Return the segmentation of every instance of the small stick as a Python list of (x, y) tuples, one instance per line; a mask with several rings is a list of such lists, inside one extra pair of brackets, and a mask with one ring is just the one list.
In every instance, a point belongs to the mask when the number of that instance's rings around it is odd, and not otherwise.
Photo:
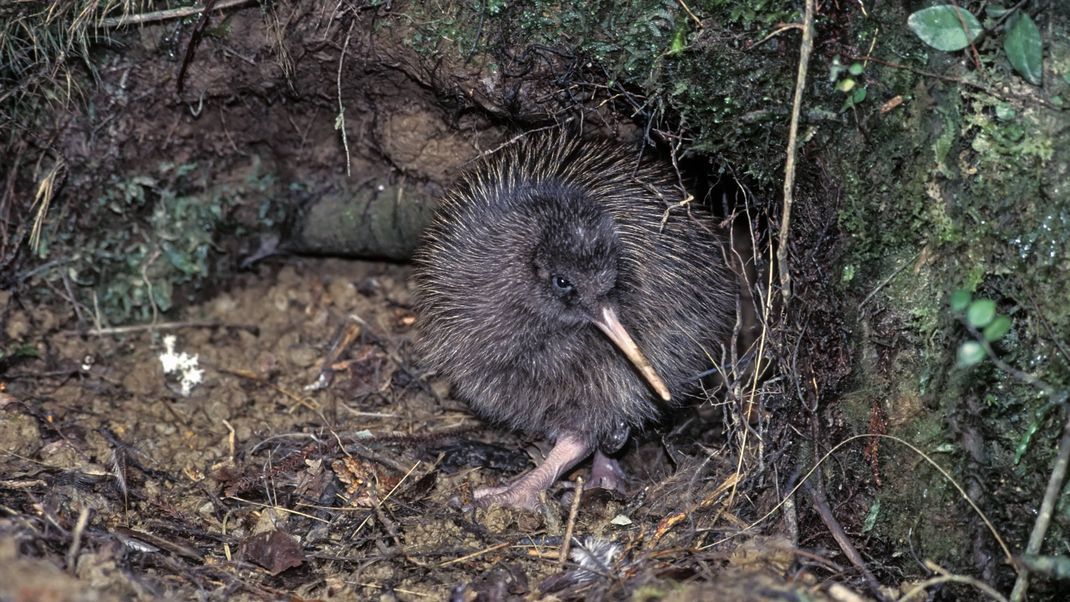
[[(866, 305), (876, 294), (879, 291), (888, 284), (905, 269), (913, 263), (914, 259), (912, 259), (903, 263), (903, 265), (897, 268), (887, 277), (877, 285), (874, 289), (869, 292), (859, 305), (858, 308), (860, 309)], [(914, 258), (918, 258), (918, 254), (914, 254)]]
[(695, 23), (700, 29), (705, 29), (701, 21), (694, 13), (686, 3), (684, 0), (677, 0), (678, 4), (683, 8), (686, 13)]
[(999, 602), (1006, 602), (1006, 599), (997, 591), (990, 586), (976, 579), (967, 576), (947, 574), (931, 578), (921, 582), (895, 602), (906, 602), (925, 593), (928, 588), (935, 585), (946, 583), (960, 583), (969, 585), (978, 589), (984, 593), (990, 598)]
[(172, 330), (190, 328), (229, 328), (245, 330), (255, 334), (259, 331), (258, 327), (253, 325), (233, 324), (205, 321), (177, 321), (152, 324), (141, 324), (113, 327), (99, 327), (86, 330), (73, 330), (63, 331), (59, 334), (71, 336), (100, 336), (135, 333), (150, 330)]
[(821, 475), (817, 473), (811, 481), (806, 481), (808, 490), (811, 496), (814, 508), (818, 513), (836, 542), (855, 568), (859, 570), (872, 593), (878, 600), (886, 600), (875, 577), (866, 565), (864, 560), (832, 512), (820, 481)]
[(800, 117), (802, 98), (807, 77), (808, 65), (813, 45), (814, 0), (806, 0), (805, 7), (800, 55), (789, 130), (783, 192), (784, 197), (780, 227), (777, 256), (782, 294), (786, 302), (791, 297), (791, 280), (788, 262), (788, 246), (794, 183), (798, 124)]
[(72, 534), (72, 541), (67, 553), (66, 558), (67, 569), (71, 574), (75, 574), (77, 556), (80, 549), (82, 536), (88, 521), (90, 511), (88, 506), (83, 506), (78, 517), (75, 527)]
[(346, 177), (351, 176), (351, 163), (350, 149), (348, 143), (347, 133), (345, 127), (345, 108), (342, 97), (342, 75), (345, 56), (351, 40), (351, 34), (356, 21), (351, 24), (339, 56), (337, 75), (337, 89), (338, 111), (335, 122), (335, 129), (340, 131), (346, 158)]
[[(1045, 535), (1050, 523), (1070, 462), (1070, 419), (1065, 426), (1054, 466), (1048, 482), (1047, 488), (1024, 554), (1029, 555), (1035, 555), (1040, 552)], [(1023, 567), (1020, 571), (1017, 578), (1010, 597), (1011, 602), (1018, 602), (1024, 599), (1028, 586), (1029, 570)]]
[[(99, 28), (109, 29), (138, 24), (142, 24), (183, 18), (200, 14), (206, 10), (206, 6), (190, 6), (165, 10), (101, 19), (98, 24)], [(220, 11), (252, 3), (255, 0), (222, 0), (213, 8)]]
[(558, 558), (558, 565), (563, 566), (567, 560), (569, 554), (572, 536), (584, 487), (584, 482), (582, 477), (577, 477), (575, 486), (574, 495), (572, 502), (565, 532)]
[(443, 567), (473, 559), (482, 555), (505, 548), (513, 544), (511, 542), (503, 542), (474, 552), (461, 557), (442, 562), (437, 566)]

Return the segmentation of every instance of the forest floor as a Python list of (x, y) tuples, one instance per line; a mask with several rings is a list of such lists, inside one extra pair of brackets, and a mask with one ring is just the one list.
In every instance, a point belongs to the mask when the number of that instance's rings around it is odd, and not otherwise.
[[(494, 600), (518, 597), (689, 597), (744, 590), (764, 600), (794, 591), (821, 600), (822, 579), (838, 572), (836, 564), (814, 555), (790, 583), (778, 577), (799, 558), (783, 536), (759, 536), (723, 505), (735, 466), (723, 453), (722, 429), (710, 425), (720, 410), (705, 403), (680, 414), (673, 428), (636, 439), (621, 458), (632, 479), (630, 496), (585, 490), (572, 516), (572, 484), (589, 469), (583, 463), (552, 489), (542, 513), (465, 509), (473, 487), (501, 482), (529, 467), (540, 443), (485, 425), (449, 394), (447, 384), (424, 375), (412, 353), (413, 317), (405, 265), (293, 258), (263, 263), (205, 302), (186, 308), (181, 321), (99, 334), (63, 330), (75, 317), (71, 308), (23, 307), (5, 292), (6, 334), (16, 340), (37, 333), (36, 355), (7, 370), (0, 401), (0, 600), (348, 598)], [(174, 354), (194, 356), (204, 379), (184, 395), (179, 376), (163, 372), (169, 344)], [(567, 562), (558, 560), (566, 532), (572, 534)]]

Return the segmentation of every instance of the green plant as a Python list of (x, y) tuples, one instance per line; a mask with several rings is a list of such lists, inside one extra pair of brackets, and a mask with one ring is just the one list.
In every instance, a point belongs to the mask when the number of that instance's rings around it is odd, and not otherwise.
[(860, 79), (864, 72), (864, 65), (858, 61), (845, 66), (837, 55), (829, 68), (829, 81), (835, 83), (835, 89), (845, 94), (845, 100), (841, 108), (841, 112), (853, 107), (864, 101), (867, 96), (867, 87), (863, 84), (859, 84)]
[[(193, 163), (178, 164), (162, 163), (149, 173), (115, 177), (93, 205), (87, 206), (86, 223), (72, 229), (73, 223), (61, 223), (46, 229), (39, 254), (41, 259), (53, 258), (60, 267), (44, 274), (45, 280), (64, 279), (75, 285), (73, 301), (99, 310), (101, 318), (112, 324), (146, 320), (175, 306), (180, 292), (191, 293), (212, 276), (212, 256), (223, 233), (242, 234), (242, 222), (254, 227), (269, 227), (280, 218), (278, 208), (271, 198), (274, 179), (264, 173), (259, 161), (254, 161), (245, 176), (223, 184), (210, 184), (203, 169)], [(240, 207), (247, 207), (244, 222), (233, 215)], [(86, 227), (86, 224), (117, 224), (122, 227)], [(56, 291), (65, 287), (59, 282), (54, 283)]]
[(926, 44), (941, 51), (952, 52), (967, 48), (984, 34), (1003, 31), (1003, 49), (1012, 67), (1029, 83), (1038, 86), (1042, 83), (1043, 40), (1038, 27), (1029, 14), (1017, 6), (1009, 10), (997, 5), (986, 7), (987, 20), (984, 26), (970, 11), (948, 4), (933, 6), (915, 12), (908, 17), (908, 27)]
[(989, 345), (1005, 337), (1010, 331), (1013, 325), (1010, 317), (997, 312), (995, 300), (985, 298), (974, 298), (970, 291), (960, 288), (951, 294), (949, 304), (952, 310), (957, 313), (975, 335), (974, 339), (961, 343), (957, 352), (957, 357), (960, 367), (968, 367), (978, 364), (986, 358), (990, 349)]

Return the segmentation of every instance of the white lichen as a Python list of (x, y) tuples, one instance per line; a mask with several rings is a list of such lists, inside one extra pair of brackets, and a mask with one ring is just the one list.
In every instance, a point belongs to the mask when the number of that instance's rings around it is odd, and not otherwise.
[(198, 364), (198, 355), (190, 355), (184, 352), (176, 353), (175, 349), (176, 337), (172, 335), (168, 335), (163, 338), (164, 352), (158, 356), (165, 374), (177, 373), (182, 395), (187, 397), (193, 388), (203, 381), (204, 371)]

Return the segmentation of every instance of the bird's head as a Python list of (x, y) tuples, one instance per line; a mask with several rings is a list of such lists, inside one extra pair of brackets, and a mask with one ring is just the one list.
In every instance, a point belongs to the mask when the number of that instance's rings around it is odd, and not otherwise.
[(614, 219), (603, 207), (580, 194), (567, 191), (555, 191), (538, 198), (529, 205), (536, 213), (538, 236), (532, 259), (532, 288), (533, 306), (542, 319), (563, 329), (573, 329), (593, 325), (603, 332), (633, 364), (659, 396), (667, 402), (671, 396), (667, 387), (620, 321), (618, 278), (621, 248)]

